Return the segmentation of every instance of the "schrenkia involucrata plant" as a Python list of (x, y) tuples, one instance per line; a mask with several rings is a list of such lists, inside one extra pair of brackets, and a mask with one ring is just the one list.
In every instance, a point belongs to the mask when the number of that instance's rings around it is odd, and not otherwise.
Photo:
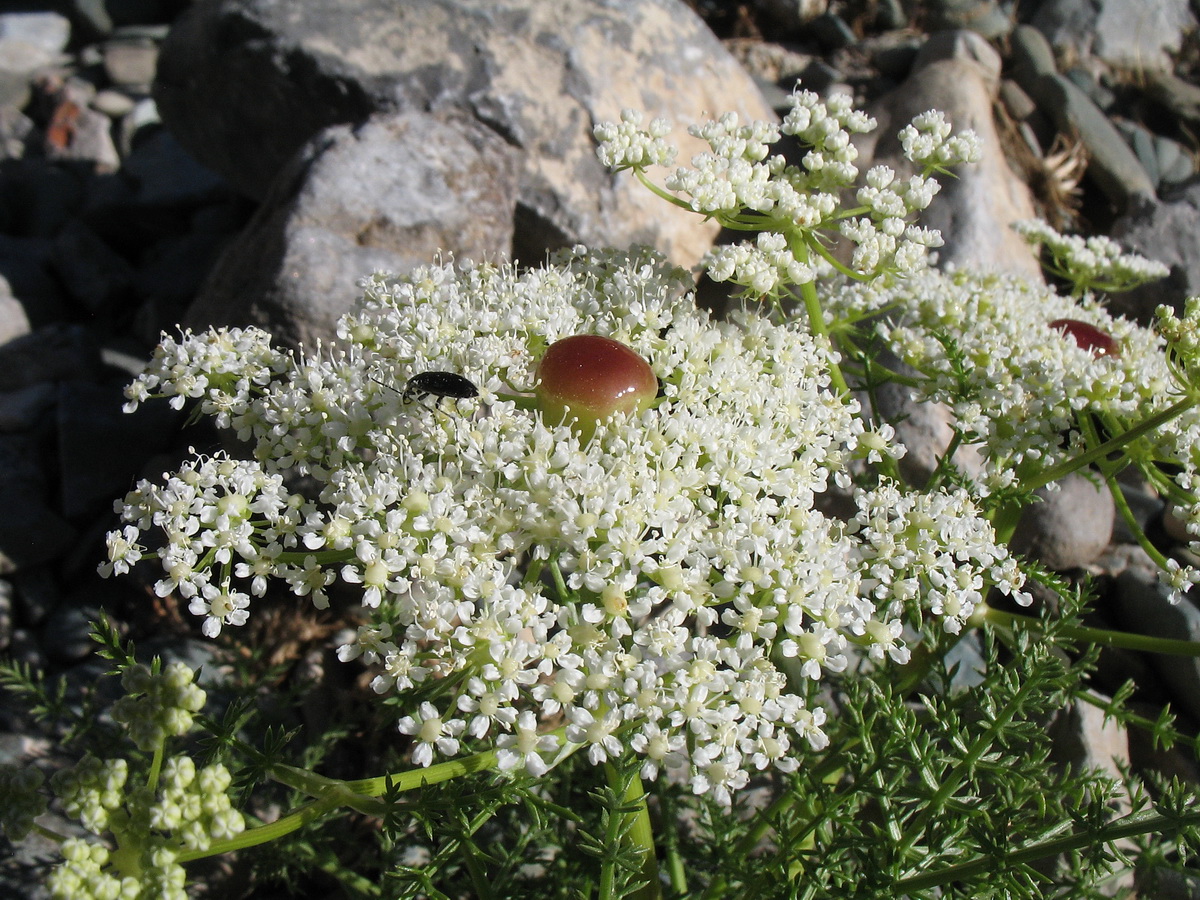
[[(860, 178), (852, 135), (875, 127), (847, 98), (796, 91), (782, 124), (722, 119), (691, 129), (711, 147), (658, 184), (649, 173), (673, 161), (665, 123), (628, 114), (595, 130), (603, 163), (632, 174), (666, 200), (753, 238), (708, 255), (708, 274), (743, 287), (744, 308), (719, 322), (695, 306), (691, 278), (650, 251), (569, 251), (538, 268), (448, 264), (366, 279), (362, 304), (340, 321), (337, 346), (292, 355), (259, 330), (229, 328), (165, 339), (128, 392), (130, 409), (159, 396), (212, 418), (249, 448), (245, 458), (201, 455), (125, 497), (102, 572), (120, 574), (150, 557), (161, 570), (157, 595), (182, 598), (210, 638), (244, 625), (273, 583), (318, 609), (361, 600), (338, 656), (373, 672), (377, 714), (389, 720), (398, 769), (349, 782), (321, 775), (276, 732), (256, 747), (245, 703), (215, 722), (202, 759), (164, 753), (192, 728), (204, 697), (181, 665), (140, 667), (107, 627), (98, 632), (127, 693), (110, 713), (129, 736), (50, 778), (60, 813), (81, 825), (68, 839), (35, 822), (44, 807), (36, 768), (5, 773), (0, 814), (11, 837), (34, 829), (60, 843), (62, 858), (46, 880), (54, 898), (183, 898), (184, 863), (228, 852), (253, 873), (256, 845), (292, 840), (291, 884), (308, 865), (352, 897), (1088, 897), (1135, 864), (1183, 864), (1195, 843), (1200, 810), (1189, 787), (1159, 782), (1150, 789), (1048, 764), (1047, 719), (1083, 698), (1098, 642), (1188, 654), (1195, 645), (1101, 632), (1079, 624), (1087, 592), (1015, 558), (1006, 545), (1035, 491), (1081, 470), (1106, 486), (1176, 597), (1200, 578), (1145, 538), (1116, 481), (1130, 467), (1183, 513), (1189, 533), (1200, 537), (1200, 300), (1146, 328), (1108, 314), (1097, 296), (1164, 274), (1104, 241), (1063, 238), (1037, 222), (1021, 227), (1076, 289), (1069, 294), (1013, 276), (929, 268), (940, 235), (913, 224), (950, 168), (979, 157), (978, 141), (930, 111), (900, 132), (912, 177), (878, 165)], [(902, 445), (872, 399), (889, 382), (952, 411), (952, 435), (924, 484), (905, 482)], [(1025, 615), (993, 606), (999, 596), (1029, 607), (1033, 579), (1059, 594), (1053, 613)], [(1151, 727), (1160, 743), (1185, 739), (1167, 718), (1147, 724), (1123, 708), (1124, 693), (1104, 708), (1127, 725)], [(253, 796), (274, 781), (308, 799), (267, 816)], [(51, 694), (26, 671), (9, 666), (4, 678), (49, 709)], [(962, 680), (955, 647), (971, 634), (984, 652)], [(354, 840), (338, 843), (333, 814), (357, 821)], [(775, 151), (782, 134), (802, 147), (798, 161)]]

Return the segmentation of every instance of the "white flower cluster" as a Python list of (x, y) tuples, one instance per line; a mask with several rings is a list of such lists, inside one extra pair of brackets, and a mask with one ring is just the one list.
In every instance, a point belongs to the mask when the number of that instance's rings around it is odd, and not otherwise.
[(600, 160), (602, 164), (617, 171), (630, 168), (641, 168), (653, 165), (667, 166), (673, 163), (678, 151), (665, 139), (670, 130), (670, 123), (662, 117), (653, 119), (645, 131), (641, 127), (642, 115), (634, 110), (627, 109), (622, 111), (621, 123), (602, 123), (595, 128), (594, 135), (601, 143)]
[(1043, 246), (1050, 256), (1047, 268), (1054, 274), (1074, 284), (1079, 293), (1088, 290), (1111, 292), (1128, 290), (1145, 283), (1166, 277), (1171, 272), (1167, 266), (1134, 253), (1127, 253), (1114, 241), (1102, 235), (1086, 238), (1076, 235), (1062, 235), (1041, 219), (1014, 222), (1012, 226), (1031, 246)]
[[(980, 495), (1019, 484), (1080, 452), (1083, 446), (1076, 414), (1086, 411), (1117, 431), (1171, 405), (1189, 376), (1171, 365), (1162, 335), (1110, 314), (1089, 297), (1077, 300), (1015, 276), (931, 271), (915, 278), (885, 286), (846, 285), (828, 295), (828, 308), (833, 315), (861, 317), (869, 309), (887, 310), (876, 326), (878, 335), (906, 363), (926, 378), (918, 396), (948, 404), (964, 443), (978, 447), (982, 470), (960, 473), (974, 480), (973, 492)], [(1175, 481), (1194, 498), (1200, 494), (1200, 413), (1193, 408), (1142, 439), (1131, 452), (1180, 464), (1184, 468)], [(1185, 566), (1164, 573), (1164, 580), (1177, 592), (1197, 580), (1198, 572)], [(1198, 523), (1192, 533), (1200, 536), (1200, 504), (1192, 502), (1188, 516)], [(1178, 330), (1187, 333), (1200, 323), (1200, 301), (1195, 302), (1196, 320)]]
[(917, 116), (898, 134), (905, 157), (928, 171), (946, 172), (952, 167), (966, 163), (978, 162), (982, 154), (982, 145), (977, 135), (969, 130), (952, 136), (952, 127), (941, 111), (931, 110)]
[[(929, 249), (942, 245), (940, 234), (913, 226), (912, 218), (930, 204), (939, 187), (932, 174), (980, 157), (979, 139), (970, 131), (953, 137), (943, 114), (933, 111), (920, 115), (900, 135), (906, 154), (922, 171), (901, 182), (889, 167), (872, 167), (857, 195), (858, 207), (843, 210), (842, 197), (858, 180), (857, 151), (851, 135), (871, 131), (877, 124), (841, 93), (822, 101), (814, 92), (796, 90), (790, 97), (791, 108), (780, 125), (761, 121), (742, 126), (734, 113), (689, 130), (691, 134), (706, 141), (710, 148), (666, 179), (665, 185), (694, 210), (735, 229), (760, 231), (756, 246), (719, 247), (704, 260), (713, 280), (734, 282), (759, 295), (778, 296), (786, 286), (810, 284), (819, 263), (837, 265), (825, 245), (840, 236), (854, 245), (848, 274), (867, 279), (888, 271), (907, 275), (927, 266)], [(600, 160), (615, 168), (644, 169), (645, 146), (655, 145), (655, 159), (665, 159), (663, 123), (657, 131), (637, 133), (640, 116), (629, 110), (619, 125), (605, 122), (595, 129)], [(805, 151), (796, 165), (771, 150), (784, 134), (796, 138)]]
[[(748, 316), (731, 323), (711, 323), (686, 292), (691, 280), (655, 255), (579, 254), (522, 275), (507, 267), (429, 267), (402, 279), (372, 278), (362, 308), (339, 325), (348, 348), (327, 358), (297, 361), (291, 376), (216, 403), (239, 411), (231, 425), (252, 433), (259, 463), (203, 460), (158, 487), (143, 483), (128, 497), (123, 517), (137, 530), (165, 530), (163, 587), (189, 596), (212, 630), (242, 621), (255, 584), (277, 578), (319, 601), (332, 578), (357, 587), (371, 617), (339, 655), (377, 666), (376, 691), (401, 691), (439, 679), (444, 685), (398, 721), (420, 765), (461, 751), (466, 740), (497, 746), (501, 767), (546, 772), (556, 725), (596, 763), (631, 749), (643, 757), (645, 775), (676, 769), (696, 790), (726, 802), (756, 768), (795, 768), (801, 745), (824, 746), (824, 712), (809, 702), (819, 678), (846, 667), (851, 643), (878, 657), (907, 658), (900, 630), (926, 614), (957, 631), (988, 583), (1016, 593), (1021, 578), (981, 514), (958, 492), (911, 499), (884, 487), (855, 493), (859, 516), (845, 522), (819, 512), (814, 501), (835, 481), (847, 488), (850, 456), (890, 452), (882, 429), (861, 449), (858, 407), (827, 389), (829, 356), (806, 332)], [(530, 395), (538, 361), (551, 342), (577, 333), (621, 340), (650, 363), (662, 386), (657, 403), (640, 415), (603, 420), (590, 439), (540, 415)], [(444, 408), (407, 400), (400, 389), (413, 374), (449, 371), (472, 380), (480, 395)], [(286, 466), (314, 475), (323, 483), (315, 502), (287, 496), (278, 477)], [(777, 666), (786, 658), (812, 680), (796, 687)], [(137, 536), (121, 533), (109, 552), (137, 545)], [(163, 356), (154, 377), (174, 364)]]
[(194, 673), (185, 663), (174, 662), (158, 673), (143, 665), (130, 666), (121, 677), (125, 694), (113, 704), (112, 713), (114, 720), (125, 727), (129, 737), (140, 750), (153, 753), (161, 746), (167, 737), (184, 735), (192, 726), (194, 715), (203, 708), (206, 698), (205, 692), (193, 682)]
[(67, 814), (80, 820), (85, 829), (98, 837), (110, 832), (117, 840), (119, 850), (113, 853), (103, 844), (89, 838), (70, 838), (60, 847), (64, 861), (49, 874), (46, 884), (55, 900), (186, 900), (186, 873), (177, 860), (181, 852), (207, 849), (214, 842), (234, 837), (245, 829), (244, 819), (231, 805), (228, 794), (232, 781), (230, 774), (220, 763), (198, 769), (188, 756), (175, 756), (163, 762), (156, 789), (129, 787), (127, 763), (122, 759), (101, 760), (88, 755), (72, 768), (58, 771), (50, 781)]

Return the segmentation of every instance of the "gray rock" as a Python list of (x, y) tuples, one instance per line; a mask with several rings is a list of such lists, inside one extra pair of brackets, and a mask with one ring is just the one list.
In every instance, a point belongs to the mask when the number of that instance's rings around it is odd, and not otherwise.
[(1037, 492), (1041, 500), (1025, 510), (1012, 537), (1011, 545), (1016, 551), (1032, 557), (1051, 569), (1062, 571), (1086, 566), (1098, 557), (1111, 541), (1115, 517), (1115, 507), (1107, 489), (1078, 473), (1072, 473), (1058, 482), (1059, 490), (1053, 492), (1042, 489)]
[(120, 159), (112, 135), (110, 118), (89, 106), (81, 106), (70, 100), (64, 100), (57, 107), (46, 130), (42, 148), (47, 159), (62, 162), (87, 162), (98, 172), (115, 172), (120, 166)]
[(1075, 65), (1063, 72), (1063, 76), (1069, 80), (1087, 95), (1098, 108), (1107, 113), (1111, 113), (1116, 103), (1116, 94), (1102, 83), (1093, 72), (1081, 65)]
[(10, 580), (0, 579), (0, 651), (6, 650), (11, 642), (13, 627), (14, 599), (14, 589)]
[[(1008, 226), (1013, 222), (1035, 216), (1029, 188), (1007, 165), (992, 113), (998, 90), (997, 70), (988, 55), (995, 53), (973, 34), (957, 42), (966, 58), (943, 58), (919, 68), (900, 87), (871, 104), (869, 111), (879, 120), (879, 128), (858, 143), (862, 170), (874, 164), (887, 164), (903, 174), (911, 171), (911, 165), (904, 159), (897, 133), (916, 115), (931, 109), (943, 110), (956, 129), (975, 129), (984, 143), (982, 162), (958, 168), (955, 178), (941, 178), (942, 190), (921, 217), (921, 224), (941, 230), (945, 244), (938, 252), (940, 262), (1020, 273), (1039, 280), (1042, 269), (1031, 249)], [(982, 64), (975, 61), (977, 55), (986, 61)]]
[(55, 270), (71, 297), (92, 313), (99, 312), (126, 295), (130, 288), (133, 276), (133, 267), (82, 221), (74, 220), (55, 237), (52, 260)]
[(1128, 120), (1118, 119), (1113, 122), (1136, 155), (1156, 191), (1161, 180), (1155, 142), (1153, 133), (1139, 124)]
[(68, 42), (70, 26), (68, 20), (53, 12), (13, 12), (0, 14), (0, 106), (23, 108), (30, 99), (30, 80), (34, 74), (61, 62), (63, 49)]
[(968, 29), (979, 34), (985, 38), (994, 39), (1006, 35), (1012, 30), (1013, 22), (994, 0), (935, 0), (923, 4), (929, 30), (946, 29)]
[(1190, 296), (1200, 294), (1200, 246), (1194, 237), (1200, 230), (1200, 180), (1194, 179), (1163, 194), (1162, 199), (1142, 198), (1113, 224), (1111, 234), (1129, 249), (1170, 266), (1169, 276), (1131, 291), (1110, 296), (1108, 302), (1110, 309), (1145, 323), (1151, 322), (1158, 305), (1164, 303), (1182, 309), (1183, 301)]
[(132, 414), (121, 412), (124, 399), (119, 383), (101, 384), (75, 380), (61, 382), (58, 390), (56, 423), (58, 440), (60, 493), (63, 514), (73, 519), (110, 510), (113, 499), (126, 491), (145, 460), (166, 448), (175, 434), (180, 414), (163, 403), (145, 404)]
[(1151, 898), (1155, 900), (1200, 900), (1200, 876), (1175, 870), (1165, 865), (1158, 866), (1138, 867), (1135, 871), (1137, 896)]
[(8, 159), (16, 160), (22, 158), (31, 142), (37, 139), (37, 131), (33, 122), (15, 107), (0, 105), (0, 161)]
[(135, 37), (122, 37), (111, 39), (105, 43), (103, 51), (103, 62), (105, 73), (114, 85), (147, 91), (154, 80), (158, 56), (158, 46), (152, 39)]
[(1033, 115), (1036, 110), (1036, 104), (1016, 81), (1009, 79), (1003, 79), (1000, 84), (1000, 98), (1003, 103), (1008, 114), (1015, 120), (1022, 121)]
[(977, 32), (963, 29), (934, 32), (921, 44), (912, 67), (913, 72), (944, 60), (953, 60), (972, 63), (989, 82), (998, 84), (1002, 67), (1002, 60), (998, 51)]
[[(1131, 568), (1117, 577), (1113, 597), (1121, 625), (1131, 632), (1157, 637), (1181, 640), (1200, 641), (1200, 610), (1188, 596), (1175, 605), (1170, 602), (1168, 590), (1151, 575)], [(1169, 689), (1171, 706), (1195, 718), (1200, 718), (1200, 659), (1164, 654), (1149, 654), (1151, 663)]]
[(1095, 56), (1110, 64), (1142, 70), (1172, 68), (1171, 55), (1181, 48), (1184, 30), (1196, 27), (1196, 19), (1189, 7), (1189, 0), (1155, 0), (1151, 3), (1140, 0), (1044, 0), (1038, 7), (1030, 23), (1043, 32), (1054, 46), (1070, 46), (1078, 56)]
[(1195, 162), (1187, 148), (1176, 140), (1160, 135), (1154, 135), (1154, 146), (1160, 177), (1160, 190), (1178, 186), (1190, 179), (1196, 172)]
[(31, 327), (25, 309), (21, 302), (14, 297), (7, 279), (0, 275), (0, 346), (15, 338), (30, 333)]
[(840, 16), (832, 12), (826, 12), (809, 21), (807, 30), (810, 37), (814, 39), (822, 50), (829, 52), (840, 50), (857, 43), (857, 37), (850, 25)]
[[(911, 388), (897, 383), (887, 383), (875, 391), (874, 413), (895, 427), (897, 441), (905, 446), (907, 452), (899, 461), (900, 472), (908, 483), (919, 486), (924, 485), (936, 470), (953, 437), (953, 415), (944, 404), (914, 399)], [(959, 446), (953, 461), (959, 469), (972, 476), (980, 474), (983, 469), (982, 461), (975, 447)], [(898, 372), (906, 368), (898, 359), (884, 362)], [(866, 408), (870, 405), (866, 398), (860, 398)]]
[[(482, 4), (460, 0), (314, 0), (298, 5), (266, 0), (217, 0), (192, 6), (177, 21), (162, 48), (155, 94), (164, 120), (191, 152), (249, 196), (263, 198), (273, 178), (313, 136), (330, 125), (362, 121), (380, 111), (422, 110), (437, 114), (456, 108), (489, 127), (517, 150), (521, 165), (515, 257), (540, 261), (546, 250), (576, 243), (623, 246), (635, 241), (655, 245), (680, 264), (691, 265), (711, 246), (716, 226), (662, 203), (629, 178), (614, 178), (595, 160), (592, 127), (630, 107), (680, 123), (734, 109), (745, 119), (772, 118), (753, 84), (700, 19), (679, 0), (567, 0), (555, 4), (507, 0)], [(681, 157), (686, 160), (702, 146), (680, 129)]]
[(119, 119), (129, 114), (136, 107), (136, 101), (128, 93), (109, 88), (98, 91), (91, 101), (92, 107), (112, 119)]
[(1019, 25), (1014, 30), (1011, 37), (1011, 45), (1009, 61), (1013, 80), (1026, 92), (1032, 92), (1037, 81), (1041, 76), (1057, 74), (1057, 68), (1053, 49), (1042, 33), (1029, 25)]
[(1088, 174), (1119, 212), (1127, 210), (1136, 196), (1154, 196), (1154, 186), (1147, 173), (1107, 116), (1072, 82), (1060, 75), (1043, 75), (1037, 79), (1030, 94), (1038, 104), (1040, 110), (1052, 118), (1061, 133), (1078, 134), (1089, 155)]
[(185, 320), (190, 327), (256, 324), (267, 328), (283, 343), (310, 345), (333, 334), (337, 318), (351, 307), (359, 295), (358, 280), (375, 269), (403, 271), (434, 258), (440, 250), (476, 260), (501, 256), (512, 243), (512, 226), (519, 188), (517, 152), (480, 123), (459, 115), (448, 121), (425, 113), (377, 116), (361, 127), (336, 126), (322, 133), (302, 152), (240, 238), (229, 246)]

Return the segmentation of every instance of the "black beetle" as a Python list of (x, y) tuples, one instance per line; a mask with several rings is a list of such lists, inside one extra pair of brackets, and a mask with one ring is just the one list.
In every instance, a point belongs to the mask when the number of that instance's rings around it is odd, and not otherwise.
[(402, 392), (403, 399), (407, 402), (424, 399), (429, 396), (440, 398), (465, 399), (478, 396), (478, 388), (472, 381), (456, 373), (441, 371), (417, 373), (408, 380)]

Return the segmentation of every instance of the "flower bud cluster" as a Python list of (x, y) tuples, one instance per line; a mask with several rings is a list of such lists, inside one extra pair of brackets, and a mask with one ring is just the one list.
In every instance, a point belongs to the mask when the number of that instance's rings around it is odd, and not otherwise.
[(1047, 268), (1051, 273), (1073, 284), (1078, 295), (1090, 290), (1109, 292), (1125, 291), (1167, 276), (1170, 270), (1167, 266), (1134, 253), (1127, 253), (1114, 241), (1102, 235), (1086, 238), (1076, 235), (1062, 235), (1044, 221), (1036, 219), (1017, 222), (1012, 226), (1031, 246), (1044, 248), (1049, 257)]
[[(641, 755), (647, 777), (672, 769), (696, 791), (726, 803), (758, 768), (796, 768), (803, 747), (824, 746), (824, 713), (811, 698), (821, 677), (847, 667), (852, 644), (879, 658), (905, 659), (903, 629), (928, 615), (955, 631), (987, 583), (1017, 593), (1021, 580), (986, 520), (960, 493), (935, 493), (912, 510), (880, 490), (853, 494), (861, 516), (851, 524), (823, 514), (816, 501), (834, 482), (849, 490), (848, 460), (871, 452), (894, 456), (882, 428), (860, 449), (863, 426), (856, 403), (829, 389), (829, 350), (805, 332), (746, 315), (716, 324), (695, 308), (688, 277), (651, 254), (575, 252), (540, 269), (428, 267), (404, 278), (372, 277), (361, 309), (342, 319), (346, 352), (302, 361), (259, 393), (235, 383), (233, 427), (249, 430), (258, 462), (205, 459), (158, 487), (140, 484), (122, 512), (127, 523), (166, 531), (164, 587), (196, 598), (191, 607), (219, 628), (245, 619), (209, 603), (201, 588), (221, 581), (204, 573), (226, 567), (237, 581), (281, 580), (318, 603), (331, 578), (360, 589), (369, 619), (338, 655), (374, 666), (379, 693), (441, 684), (397, 720), (420, 765), (464, 751), (475, 741), (497, 748), (502, 766), (544, 773), (557, 725), (597, 763), (630, 750)], [(660, 397), (646, 410), (600, 421), (588, 439), (512, 394), (531, 387), (545, 346), (572, 334), (597, 334), (623, 342), (649, 363), (661, 385)], [(462, 373), (480, 392), (450, 412), (415, 402), (388, 388), (426, 370)], [(308, 472), (321, 483), (317, 500), (292, 503), (275, 480), (285, 467)], [(774, 661), (777, 649), (811, 675), (811, 687), (792, 688)]]
[[(888, 272), (907, 275), (927, 266), (929, 249), (942, 245), (939, 233), (915, 227), (912, 219), (930, 204), (939, 187), (931, 175), (979, 158), (979, 139), (970, 131), (954, 137), (942, 113), (930, 112), (917, 117), (900, 135), (906, 154), (922, 171), (900, 182), (889, 167), (872, 168), (856, 195), (859, 206), (843, 209), (843, 197), (859, 178), (853, 135), (871, 131), (877, 124), (841, 93), (823, 100), (813, 92), (797, 90), (790, 97), (790, 109), (779, 126), (764, 121), (742, 125), (734, 113), (688, 130), (711, 148), (666, 179), (665, 185), (693, 209), (733, 229), (759, 231), (757, 246), (717, 248), (704, 261), (714, 281), (729, 280), (760, 296), (779, 296), (785, 287), (810, 284), (818, 261), (837, 265), (826, 247), (841, 237), (854, 245), (849, 267), (838, 265), (844, 273), (866, 279)], [(615, 168), (643, 168), (626, 149), (660, 141), (665, 132), (630, 134), (641, 117), (630, 111), (618, 126), (607, 122), (596, 128), (600, 159)], [(786, 134), (800, 143), (803, 153), (795, 164), (771, 149)]]
[(206, 850), (216, 841), (230, 839), (245, 830), (244, 818), (233, 808), (228, 793), (232, 779), (227, 769), (219, 763), (198, 769), (190, 757), (178, 756), (165, 760), (155, 789), (128, 784), (128, 765), (124, 759), (101, 760), (88, 755), (72, 768), (57, 772), (50, 781), (67, 814), (76, 818), (97, 838), (111, 833), (118, 848), (114, 851), (92, 838), (71, 838), (61, 845), (63, 859), (46, 880), (52, 896), (58, 900), (117, 898), (136, 900), (185, 900), (185, 872), (178, 860), (180, 852)]
[(28, 766), (5, 765), (0, 767), (0, 827), (11, 842), (20, 841), (29, 833), (37, 817), (46, 811), (47, 803), (41, 789), (45, 777), (38, 769)]
[(139, 749), (153, 753), (161, 746), (167, 737), (184, 735), (192, 726), (194, 715), (204, 707), (206, 697), (205, 692), (193, 682), (194, 673), (188, 666), (176, 661), (158, 673), (143, 665), (130, 666), (121, 677), (125, 694), (111, 707), (114, 720), (126, 727), (128, 736)]
[(642, 115), (634, 110), (627, 109), (622, 111), (620, 123), (602, 123), (596, 127), (594, 134), (601, 147), (599, 158), (602, 164), (616, 171), (633, 168), (640, 169), (653, 165), (667, 166), (673, 163), (678, 151), (665, 139), (670, 130), (669, 122), (661, 117), (653, 119), (646, 130), (641, 129)]

